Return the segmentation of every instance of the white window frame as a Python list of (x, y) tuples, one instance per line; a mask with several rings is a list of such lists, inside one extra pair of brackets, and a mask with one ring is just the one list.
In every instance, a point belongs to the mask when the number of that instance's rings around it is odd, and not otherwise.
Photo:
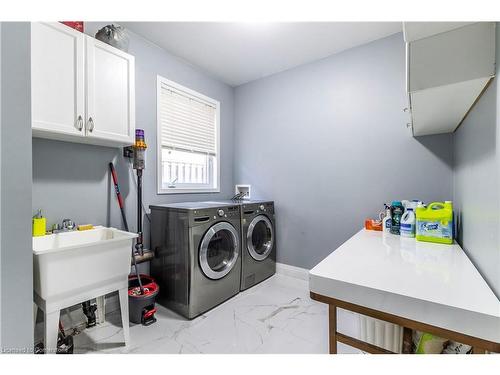
[[(203, 193), (216, 193), (220, 192), (220, 180), (221, 176), (220, 161), (220, 102), (214, 99), (179, 84), (157, 74), (157, 94), (156, 98), (157, 110), (157, 194), (180, 194)], [(160, 109), (161, 88), (162, 84), (169, 86), (177, 90), (182, 91), (188, 94), (199, 98), (215, 106), (216, 110), (216, 175), (214, 178), (215, 186), (210, 188), (205, 186), (201, 187), (186, 187), (164, 188), (162, 185), (162, 151), (161, 132)]]

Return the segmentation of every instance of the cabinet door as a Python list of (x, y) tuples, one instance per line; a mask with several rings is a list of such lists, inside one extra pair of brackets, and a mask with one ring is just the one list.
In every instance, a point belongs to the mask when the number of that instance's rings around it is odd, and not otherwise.
[(132, 144), (134, 140), (135, 126), (135, 70), (134, 57), (124, 52), (92, 38), (86, 37), (87, 63), (87, 106), (86, 133), (88, 137), (98, 139), (110, 141), (115, 143)]
[(32, 23), (31, 44), (32, 61), (31, 65), (32, 83), (32, 127), (35, 135), (46, 136), (51, 134), (60, 135), (84, 136), (84, 107), (85, 103), (84, 96), (84, 34), (59, 23)]

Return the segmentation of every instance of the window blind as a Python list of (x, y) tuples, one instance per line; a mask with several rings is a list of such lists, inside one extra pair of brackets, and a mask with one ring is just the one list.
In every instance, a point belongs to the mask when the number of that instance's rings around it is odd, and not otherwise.
[(216, 109), (215, 105), (195, 96), (162, 83), (161, 88), (160, 108), (159, 112), (161, 128), (161, 145), (165, 147), (214, 155), (216, 154)]

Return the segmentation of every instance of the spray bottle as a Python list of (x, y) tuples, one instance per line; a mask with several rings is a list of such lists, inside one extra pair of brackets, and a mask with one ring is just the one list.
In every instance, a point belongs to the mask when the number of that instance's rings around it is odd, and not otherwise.
[(389, 233), (391, 229), (391, 221), (392, 221), (391, 217), (391, 213), (390, 206), (389, 206), (386, 204), (384, 204), (385, 210), (385, 215), (383, 219), (382, 226), (384, 234), (385, 233)]

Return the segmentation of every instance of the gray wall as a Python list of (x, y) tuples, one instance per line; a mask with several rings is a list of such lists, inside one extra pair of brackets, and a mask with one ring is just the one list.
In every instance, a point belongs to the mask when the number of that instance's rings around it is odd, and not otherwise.
[[(147, 155), (147, 164), (144, 176), (144, 201), (146, 208), (150, 204), (194, 200), (211, 200), (231, 197), (233, 190), (233, 88), (215, 79), (206, 73), (180, 60), (157, 46), (131, 32), (129, 51), (136, 58), (136, 127), (144, 129), (148, 146)], [(121, 228), (121, 220), (108, 170), (108, 161), (115, 160), (121, 191), (124, 196), (128, 221), (131, 231), (136, 229), (136, 184), (128, 163), (123, 158), (120, 149), (76, 144), (38, 139), (33, 139), (33, 210), (41, 208), (47, 217), (49, 224), (60, 221), (67, 216), (79, 223), (103, 224)], [(210, 194), (193, 194), (157, 195), (156, 190), (156, 82), (157, 74), (198, 91), (221, 102), (221, 192)], [(86, 33), (92, 35), (106, 23), (85, 22)], [(149, 225), (145, 218), (145, 241), (149, 243)]]
[(32, 181), (31, 158), (31, 97), (30, 64), (30, 23), (7, 23), (2, 23), (0, 48), (1, 66), (0, 74), (1, 78), (1, 90), (0, 177), (0, 299), (0, 327), (1, 335), (0, 350), (22, 352), (33, 349), (32, 299), (33, 295), (32, 264), (31, 213), (31, 185)]
[(237, 87), (235, 93), (235, 183), (248, 183), (252, 185), (252, 195), (257, 198), (275, 199), (277, 213), (278, 261), (295, 266), (311, 268), (361, 228), (365, 218), (375, 216), (383, 207), (383, 203), (395, 199), (419, 199), (429, 201), (452, 199), (452, 140), (450, 135), (414, 138), (406, 127), (408, 119), (403, 109), (407, 104), (405, 89), (405, 47), (401, 33), (267, 78)]
[[(1, 70), (2, 64), (2, 22), (0, 22), (0, 143), (1, 145), (2, 133), (2, 110), (1, 112), (2, 104), (2, 94), (1, 96), (2, 78)], [(1, 258), (2, 258), (1, 254), (2, 226), (2, 217), (1, 213), (2, 207), (1, 201), (2, 193), (2, 180), (1, 176), (2, 162), (2, 154), (0, 149), (0, 272), (2, 265)], [(0, 276), (0, 349), (2, 346), (2, 328), (1, 330), (2, 322), (2, 281)]]
[(455, 210), (459, 220), (459, 242), (496, 294), (500, 297), (500, 145), (500, 88), (498, 82), (500, 59), (500, 24), (497, 24), (496, 51), (497, 70), (495, 79), (454, 135), (454, 192)]

